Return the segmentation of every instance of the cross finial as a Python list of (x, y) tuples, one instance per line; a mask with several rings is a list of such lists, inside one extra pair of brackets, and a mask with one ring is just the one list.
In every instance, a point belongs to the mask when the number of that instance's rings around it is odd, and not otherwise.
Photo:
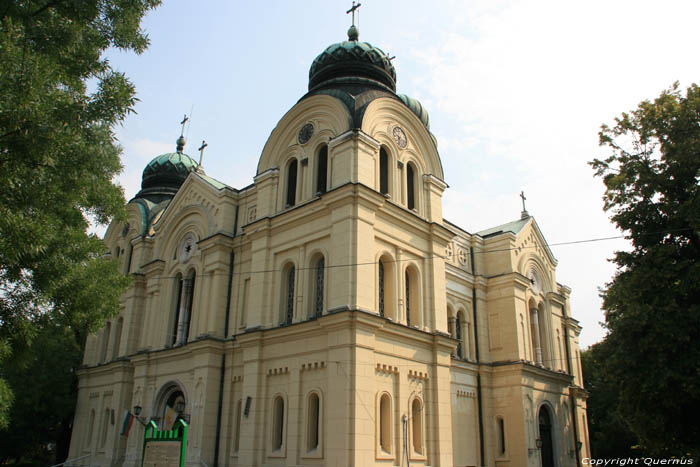
[(198, 168), (201, 167), (203, 158), (203, 154), (204, 150), (208, 145), (204, 139), (202, 142), (202, 144), (198, 149), (200, 152), (200, 157), (199, 161)]
[(529, 217), (529, 214), (526, 209), (525, 204), (526, 199), (527, 199), (524, 194), (524, 191), (521, 191), (520, 196), (522, 200), (522, 203), (523, 209), (521, 213), (521, 218), (524, 218)]
[(181, 132), (181, 136), (184, 136), (184, 128), (186, 123), (189, 119), (186, 114), (185, 114), (182, 121), (180, 123), (182, 126)]
[[(355, 26), (355, 12), (361, 5), (361, 3), (356, 3), (354, 0), (352, 3), (352, 7), (348, 10), (347, 10), (346, 14), (348, 14), (352, 13), (352, 26)], [(359, 22), (359, 11), (358, 13), (358, 24)]]

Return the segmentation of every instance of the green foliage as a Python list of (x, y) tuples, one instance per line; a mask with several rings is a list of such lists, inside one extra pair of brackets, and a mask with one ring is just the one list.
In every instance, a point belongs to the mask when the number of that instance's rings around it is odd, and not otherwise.
[(676, 84), (652, 102), (644, 101), (632, 112), (623, 114), (612, 128), (603, 125), (599, 142), (613, 153), (605, 160), (594, 160), (591, 164), (605, 184), (604, 209), (612, 213), (611, 219), (628, 235), (632, 244), (631, 251), (616, 252), (617, 274), (602, 292), (607, 329), (605, 367), (619, 390), (618, 412), (652, 454), (681, 456), (686, 454), (699, 455), (700, 426), (690, 414), (700, 413), (700, 270), (700, 87), (692, 84), (683, 95)]
[(591, 457), (601, 459), (637, 457), (644, 457), (645, 453), (641, 447), (638, 437), (632, 432), (618, 408), (619, 390), (617, 383), (612, 377), (606, 366), (608, 351), (607, 342), (603, 341), (592, 346), (581, 353), (581, 362), (584, 380), (589, 396), (587, 403), (587, 414), (589, 434), (591, 446)]
[(66, 455), (76, 401), (76, 380), (74, 371), (80, 363), (81, 349), (70, 330), (48, 320), (38, 325), (40, 329), (34, 339), (31, 354), (20, 363), (8, 362), (6, 377), (9, 383), (16, 388), (16, 398), (10, 412), (11, 420), (11, 428), (0, 437), (0, 464), (12, 459), (16, 464), (30, 465), (50, 465), (57, 462), (56, 457), (63, 459)]
[[(105, 248), (100, 240), (87, 234), (90, 220), (103, 224), (114, 218), (124, 218), (124, 200), (121, 188), (112, 182), (120, 168), (120, 150), (112, 130), (131, 110), (135, 102), (133, 86), (122, 73), (112, 69), (102, 54), (111, 47), (142, 53), (148, 45), (148, 38), (139, 27), (142, 17), (160, 0), (7, 0), (0, 7), (0, 188), (0, 356), (20, 368), (36, 361), (38, 349), (31, 342), (49, 326), (68, 329), (79, 348), (87, 335), (117, 311), (118, 297), (129, 281), (117, 272), (114, 262), (103, 257)], [(8, 409), (13, 396), (7, 384), (9, 371), (4, 363), (0, 368), (0, 427), (8, 424)], [(22, 402), (16, 393), (17, 405)]]

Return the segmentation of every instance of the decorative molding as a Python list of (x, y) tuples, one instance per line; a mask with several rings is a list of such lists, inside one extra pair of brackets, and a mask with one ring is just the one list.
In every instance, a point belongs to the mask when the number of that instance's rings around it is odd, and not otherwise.
[(476, 393), (475, 391), (461, 390), (458, 389), (456, 392), (457, 397), (460, 398), (476, 398)]
[(390, 374), (399, 374), (399, 370), (398, 367), (384, 364), (377, 363), (376, 367), (376, 371), (381, 373)]
[(326, 368), (326, 362), (322, 361), (320, 362), (315, 362), (304, 364), (302, 364), (301, 369), (301, 371), (313, 370)]
[(427, 371), (426, 373), (418, 371), (413, 370), (409, 370), (408, 374), (408, 378), (411, 379), (418, 379), (427, 381), (429, 377), (428, 376)]
[(289, 371), (288, 367), (284, 367), (280, 368), (277, 368), (269, 369), (267, 375), (268, 373), (268, 376), (278, 375), (287, 374)]

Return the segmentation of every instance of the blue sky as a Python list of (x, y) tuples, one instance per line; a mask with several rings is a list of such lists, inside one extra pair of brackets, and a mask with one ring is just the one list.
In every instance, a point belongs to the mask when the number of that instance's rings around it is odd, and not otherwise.
[[(586, 162), (608, 154), (597, 145), (599, 127), (646, 99), (652, 99), (678, 79), (684, 87), (699, 77), (697, 19), (700, 15), (700, 1), (592, 1), (584, 2), (484, 0), (470, 1), (414, 1), (362, 0), (359, 18), (360, 38), (395, 56), (397, 91), (418, 99), (428, 110), (448, 183), (443, 205), (445, 218), (473, 233), (520, 217), (520, 190), (526, 191), (528, 212), (535, 217), (549, 244), (618, 235), (602, 208), (603, 187)], [(238, 189), (251, 183), (262, 148), (277, 122), (307, 90), (308, 70), (314, 58), (329, 45), (346, 39), (351, 1), (269, 1), (263, 2), (166, 0), (162, 6), (149, 14), (142, 25), (152, 39), (150, 49), (140, 56), (113, 51), (109, 57), (114, 67), (126, 73), (135, 84), (140, 102), (116, 133), (124, 149), (122, 174), (119, 179), (129, 200), (138, 190), (143, 167), (156, 155), (174, 151), (183, 114), (192, 112), (185, 152), (197, 160), (200, 141), (208, 141), (203, 164), (206, 173)], [(551, 247), (559, 262), (556, 280), (572, 288), (572, 312), (584, 328), (580, 342), (586, 347), (604, 336), (598, 288), (609, 281), (615, 269), (606, 259), (627, 246), (623, 240), (616, 240)]]

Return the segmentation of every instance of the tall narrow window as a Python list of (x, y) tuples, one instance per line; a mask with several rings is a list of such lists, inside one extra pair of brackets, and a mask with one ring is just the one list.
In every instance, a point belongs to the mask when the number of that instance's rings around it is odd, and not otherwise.
[(386, 150), (382, 147), (380, 150), (380, 192), (383, 194), (389, 194), (389, 159)]
[(407, 200), (407, 206), (409, 210), (415, 209), (415, 175), (413, 165), (409, 163), (406, 166), (406, 178)]
[(295, 270), (294, 266), (291, 266), (287, 273), (286, 283), (287, 287), (286, 292), (285, 315), (285, 324), (291, 324), (293, 320), (294, 310), (294, 296), (295, 274)]
[(274, 401), (273, 406), (273, 422), (272, 445), (273, 452), (274, 451), (281, 449), (283, 443), (284, 427), (284, 399), (279, 395)]
[(391, 453), (391, 402), (388, 394), (384, 393), (380, 399), (380, 427), (379, 431), (380, 439), (380, 446), (383, 451), (387, 453)]
[(327, 190), (327, 172), (328, 152), (328, 148), (325, 144), (320, 150), (318, 154), (317, 165), (317, 193), (325, 193)]
[(419, 454), (423, 454), (423, 432), (422, 425), (423, 421), (422, 406), (420, 399), (415, 398), (412, 403), (411, 411), (412, 421), (411, 428), (412, 426), (412, 439), (414, 451)]
[(242, 401), (238, 400), (236, 407), (235, 422), (234, 446), (233, 447), (234, 452), (239, 452), (240, 438), (241, 417), (242, 413)]
[(91, 445), (92, 441), (93, 431), (94, 433), (95, 415), (95, 409), (92, 409), (90, 413), (90, 417), (89, 421), (87, 434), (85, 439), (86, 439), (85, 449), (89, 449)]
[(455, 324), (455, 335), (458, 342), (457, 354), (460, 358), (464, 357), (463, 349), (462, 336), (463, 316), (461, 311), (458, 312)]
[(116, 324), (112, 355), (113, 359), (115, 359), (119, 356), (120, 346), (121, 335), (123, 326), (123, 317), (119, 317)]
[(385, 279), (384, 272), (384, 264), (380, 259), (378, 266), (378, 303), (379, 313), (382, 318), (385, 314), (385, 310), (384, 283)]
[(288, 166), (287, 173), (287, 182), (286, 205), (287, 207), (294, 206), (296, 201), (297, 174), (297, 162), (295, 158)]
[(178, 274), (176, 277), (176, 288), (175, 306), (172, 331), (169, 339), (169, 343), (171, 346), (177, 344), (177, 339), (179, 326), (179, 322), (181, 303), (183, 288), (183, 282), (182, 275)]
[(412, 312), (411, 307), (411, 292), (410, 275), (407, 269), (405, 275), (405, 289), (406, 297), (405, 295), (406, 313), (407, 325), (411, 327), (411, 316)]
[(319, 444), (320, 411), (320, 401), (317, 393), (311, 393), (308, 400), (307, 441), (307, 451), (312, 451), (318, 448)]
[(498, 451), (499, 455), (505, 455), (506, 451), (505, 436), (504, 419), (500, 417), (497, 418), (498, 442)]
[(315, 290), (314, 311), (314, 315), (318, 317), (322, 315), (323, 311), (324, 299), (324, 284), (325, 264), (325, 260), (322, 256), (318, 261), (316, 265), (315, 274)]
[(102, 334), (102, 343), (100, 358), (100, 363), (104, 363), (107, 361), (107, 357), (108, 347), (111, 329), (111, 323), (107, 322)]
[(100, 448), (104, 448), (106, 443), (108, 430), (110, 421), (110, 412), (109, 408), (105, 408), (104, 412), (102, 424), (103, 424), (100, 441)]
[(183, 279), (180, 287), (179, 310), (179, 315), (176, 321), (177, 322), (176, 333), (177, 333), (175, 344), (185, 344), (188, 342), (193, 305), (193, 299), (195, 287), (196, 274), (192, 270), (187, 277)]

